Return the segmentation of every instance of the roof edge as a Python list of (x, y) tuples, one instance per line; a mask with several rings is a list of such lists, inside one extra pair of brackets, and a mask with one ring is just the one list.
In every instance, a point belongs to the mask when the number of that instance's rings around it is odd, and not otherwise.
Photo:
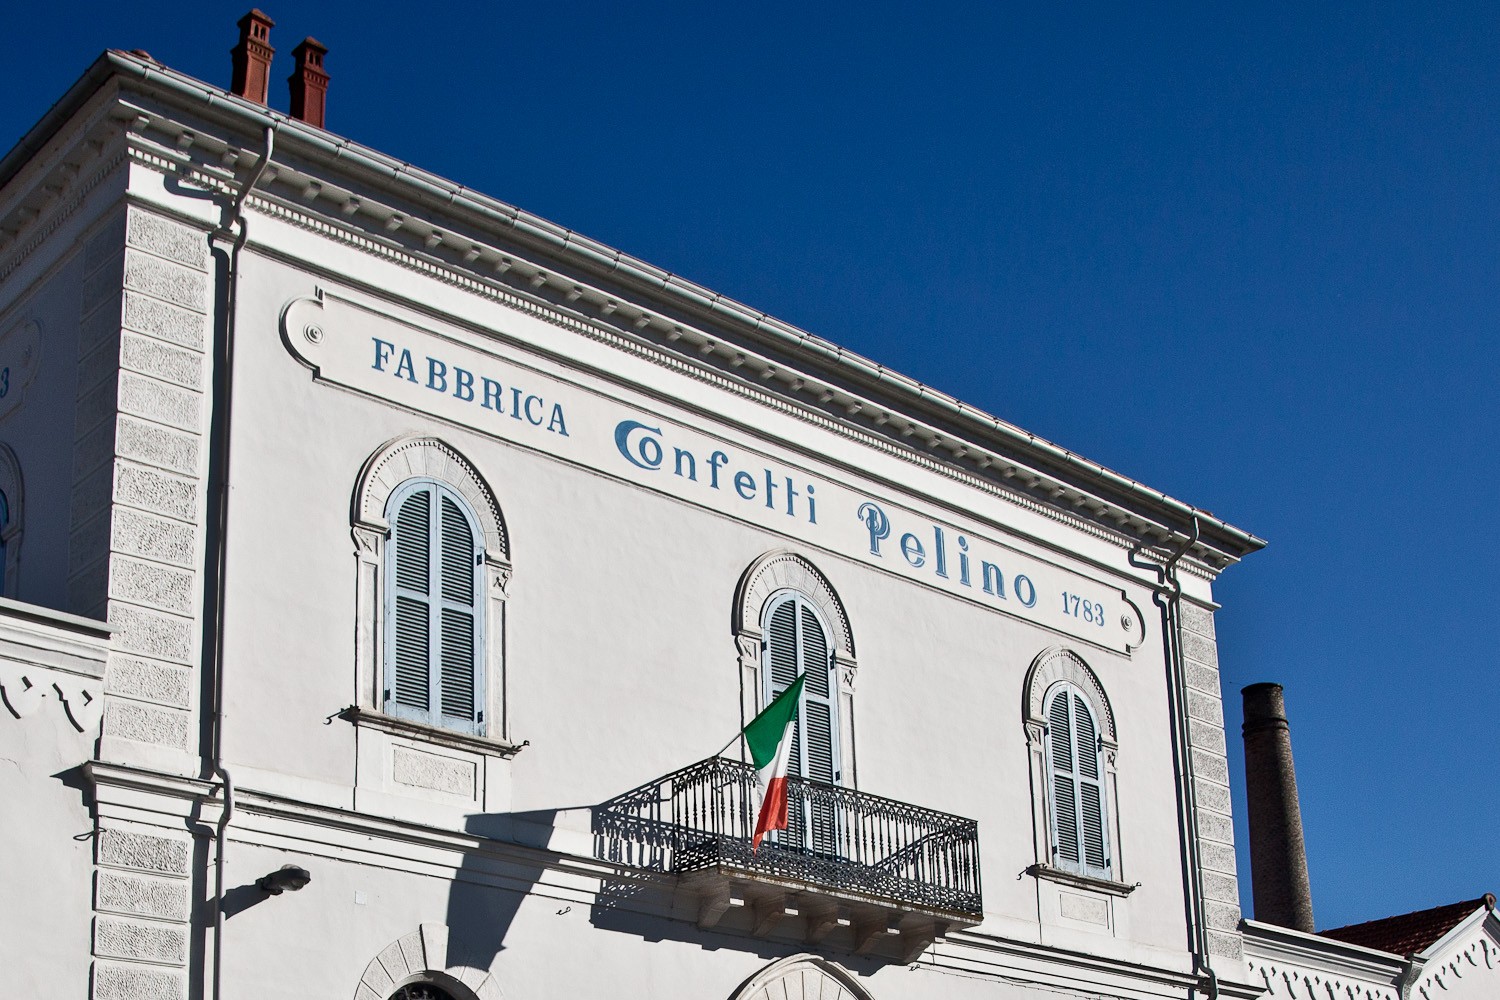
[(227, 92), (148, 59), (114, 49), (106, 50), (0, 161), (0, 189), (10, 182), (79, 109), (116, 75), (174, 96), (177, 103), (209, 109), (212, 117), (239, 119), (247, 129), (277, 128), (282, 144), (346, 169), (359, 168), (394, 186), (406, 188), (413, 200), (445, 211), (469, 213), (486, 229), (502, 224), (513, 236), (588, 272), (603, 272), (645, 296), (694, 313), (707, 312), (748, 339), (802, 357), (814, 365), (887, 392), (910, 411), (938, 415), (978, 443), (991, 442), (1100, 489), (1145, 511), (1174, 540), (1190, 535), (1196, 521), (1204, 543), (1236, 560), (1265, 546), (1265, 540), (1199, 508), (1150, 487), (863, 356), (665, 270), (509, 204)]

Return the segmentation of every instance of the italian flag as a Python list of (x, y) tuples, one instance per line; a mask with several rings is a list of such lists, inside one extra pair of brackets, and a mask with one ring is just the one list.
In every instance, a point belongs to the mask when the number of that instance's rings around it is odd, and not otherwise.
[(756, 851), (762, 838), (770, 831), (788, 829), (787, 779), (792, 740), (792, 727), (796, 718), (805, 678), (803, 673), (742, 730), (756, 771), (757, 819), (752, 842), (752, 852)]

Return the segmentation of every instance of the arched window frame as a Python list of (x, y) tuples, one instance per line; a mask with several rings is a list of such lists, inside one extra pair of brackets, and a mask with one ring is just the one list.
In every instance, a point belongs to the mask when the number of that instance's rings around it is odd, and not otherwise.
[[(1034, 820), (1034, 839), (1038, 869), (1041, 874), (1056, 872), (1112, 884), (1124, 883), (1117, 786), (1118, 741), (1113, 710), (1096, 674), (1074, 651), (1059, 646), (1044, 651), (1033, 663), (1025, 684), (1023, 713), (1028, 745)], [(1049, 711), (1055, 697), (1064, 692), (1081, 699), (1090, 714), (1096, 734), (1098, 770), (1103, 812), (1099, 829), (1106, 857), (1104, 866), (1087, 865), (1080, 847), (1080, 861), (1060, 858), (1056, 852), (1058, 807), (1052, 754), (1053, 736)], [(1079, 841), (1082, 845), (1085, 835), (1080, 825)]]
[(476, 561), (480, 634), (483, 638), (481, 662), (483, 695), (479, 707), (484, 719), (474, 735), (501, 741), (509, 740), (504, 663), (505, 639), (505, 607), (512, 568), (508, 534), (495, 495), (472, 463), (449, 444), (434, 437), (401, 437), (385, 444), (366, 461), (357, 482), (351, 519), (356, 558), (356, 705), (378, 712), (386, 711), (385, 686), (388, 670), (386, 603), (388, 591), (386, 576), (392, 527), (388, 514), (397, 491), (416, 481), (433, 482), (451, 491), (465, 506), (483, 550)]
[(18, 597), (19, 566), (24, 525), (24, 487), (19, 460), (10, 446), (0, 443), (0, 494), (4, 503), (4, 517), (0, 524), (0, 550), (3, 554), (3, 575), (0, 579), (0, 597), (13, 598)]
[(855, 745), (854, 693), (858, 667), (851, 627), (845, 608), (827, 577), (807, 559), (789, 550), (773, 550), (756, 559), (743, 574), (736, 591), (733, 624), (741, 681), (741, 726), (747, 724), (765, 705), (769, 684), (764, 665), (765, 617), (772, 603), (790, 592), (799, 595), (821, 620), (828, 636), (834, 677), (830, 686), (838, 734), (836, 758), (840, 784), (856, 789), (858, 778)]
[(371, 996), (388, 997), (404, 986), (429, 983), (442, 989), (457, 1000), (505, 1000), (503, 992), (488, 971), (469, 965), (455, 955), (450, 965), (449, 944), (452, 930), (444, 924), (423, 923), (416, 929), (389, 944), (370, 960), (352, 994), (354, 1000)]

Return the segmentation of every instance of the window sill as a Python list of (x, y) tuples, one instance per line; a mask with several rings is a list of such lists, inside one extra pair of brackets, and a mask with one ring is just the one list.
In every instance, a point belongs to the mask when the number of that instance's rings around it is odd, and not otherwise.
[(393, 717), (367, 708), (351, 706), (338, 713), (338, 716), (358, 726), (366, 726), (384, 732), (454, 749), (476, 752), (488, 756), (509, 759), (529, 745), (529, 741), (518, 744), (507, 741), (461, 733), (431, 725)]
[(1141, 883), (1128, 884), (1102, 878), (1072, 872), (1041, 864), (1034, 864), (1026, 870), (1028, 874), (1040, 879), (1045, 879), (1079, 888), (1087, 889), (1123, 898), (1129, 896)]

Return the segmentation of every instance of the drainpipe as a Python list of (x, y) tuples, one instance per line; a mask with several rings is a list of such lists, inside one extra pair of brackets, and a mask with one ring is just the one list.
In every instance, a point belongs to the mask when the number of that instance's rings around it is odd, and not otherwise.
[(219, 780), (223, 795), (215, 836), (214, 883), (214, 933), (212, 978), (205, 992), (214, 1000), (221, 998), (224, 914), (223, 910), (226, 833), (235, 808), (235, 788), (223, 759), (224, 701), (224, 604), (228, 502), (227, 476), (229, 460), (231, 400), (239, 257), (248, 236), (243, 205), (268, 168), (274, 148), (276, 125), (265, 128), (262, 155), (253, 171), (227, 208), (220, 226), (210, 238), (216, 245), (229, 238), (220, 304), (221, 313), (216, 332), (212, 422), (208, 477), (213, 506), (210, 525), (214, 535), (210, 545), (207, 581), (212, 590), (206, 600), (207, 649), (212, 649), (212, 699), (210, 745), (211, 774)]
[(1160, 564), (1138, 558), (1144, 543), (1136, 545), (1128, 557), (1132, 566), (1153, 571), (1159, 579), (1154, 589), (1154, 601), (1162, 610), (1164, 646), (1166, 651), (1169, 698), (1172, 702), (1173, 747), (1178, 785), (1179, 828), (1185, 844), (1184, 886), (1187, 895), (1194, 973), (1207, 980), (1208, 996), (1215, 1000), (1221, 995), (1218, 977), (1210, 962), (1206, 905), (1204, 895), (1198, 833), (1198, 809), (1191, 754), (1185, 673), (1180, 640), (1180, 603), (1182, 588), (1176, 569), (1177, 563), (1200, 539), (1201, 527), (1197, 511), (1193, 508), (1190, 535)]

